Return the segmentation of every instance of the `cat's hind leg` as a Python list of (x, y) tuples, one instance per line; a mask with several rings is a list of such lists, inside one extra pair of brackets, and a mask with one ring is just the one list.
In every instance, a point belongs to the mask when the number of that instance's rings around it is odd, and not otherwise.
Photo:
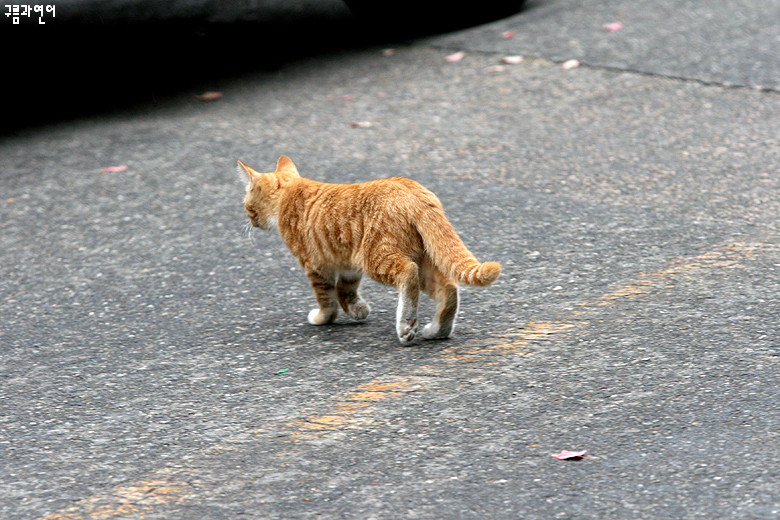
[(358, 272), (342, 272), (339, 276), (336, 286), (338, 301), (344, 311), (352, 318), (359, 321), (365, 320), (368, 316), (370, 312), (370, 307), (361, 297), (358, 290), (362, 275)]
[(369, 274), (380, 283), (396, 287), (399, 291), (399, 299), (396, 317), (396, 328), (399, 341), (403, 344), (411, 344), (417, 335), (418, 329), (418, 307), (420, 286), (419, 281), (419, 270), (416, 263), (402, 256), (389, 254), (381, 259)]
[(335, 284), (335, 277), (330, 276), (326, 276), (311, 270), (307, 270), (307, 277), (308, 277), (319, 307), (310, 311), (308, 315), (308, 322), (314, 325), (321, 325), (333, 322), (336, 318), (338, 314), (338, 309), (337, 294)]
[(419, 291), (418, 271), (417, 266), (414, 262), (410, 262), (399, 281), (399, 299), (396, 316), (396, 327), (399, 340), (402, 344), (410, 344), (416, 337), (418, 330), (418, 313)]
[(423, 329), (422, 334), (425, 339), (447, 338), (451, 336), (454, 330), (459, 304), (458, 288), (456, 284), (450, 284), (437, 288), (434, 296), (437, 302), (437, 308), (435, 316), (432, 322), (426, 325)]
[(458, 286), (456, 282), (443, 273), (427, 259), (421, 264), (421, 288), (437, 302), (437, 309), (433, 321), (423, 328), (422, 335), (425, 339), (449, 338), (453, 333), (458, 311), (459, 301)]

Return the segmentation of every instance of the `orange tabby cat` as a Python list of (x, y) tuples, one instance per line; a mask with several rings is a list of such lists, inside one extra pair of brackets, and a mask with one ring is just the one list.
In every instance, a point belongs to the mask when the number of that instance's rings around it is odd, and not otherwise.
[(268, 229), (275, 223), (284, 241), (305, 270), (319, 305), (308, 314), (308, 322), (317, 325), (330, 323), (337, 317), (339, 305), (352, 319), (364, 320), (371, 310), (357, 290), (363, 273), (378, 282), (398, 288), (400, 293), (395, 329), (402, 344), (410, 344), (416, 336), (418, 329), (418, 297), (421, 289), (437, 300), (438, 306), (434, 320), (423, 328), (422, 336), (427, 339), (448, 337), (452, 334), (458, 309), (458, 282), (482, 286), (491, 284), (500, 275), (501, 265), (496, 262), (479, 263), (465, 246), (446, 217), (439, 198), (414, 180), (398, 177), (355, 184), (329, 184), (302, 178), (290, 158), (281, 156), (273, 173), (258, 173), (239, 160), (239, 170), (246, 176), (245, 210), (253, 226)]

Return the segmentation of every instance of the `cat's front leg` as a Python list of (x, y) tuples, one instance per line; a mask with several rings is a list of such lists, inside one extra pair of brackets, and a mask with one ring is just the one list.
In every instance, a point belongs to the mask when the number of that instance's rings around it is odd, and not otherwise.
[(336, 286), (338, 299), (339, 303), (344, 311), (351, 317), (356, 320), (361, 321), (366, 319), (370, 312), (370, 306), (361, 298), (358, 289), (362, 275), (358, 272), (341, 272)]
[(314, 325), (322, 325), (333, 322), (336, 318), (338, 314), (338, 304), (336, 295), (335, 276), (331, 276), (323, 275), (313, 270), (307, 270), (307, 275), (319, 307), (310, 311), (308, 315), (308, 322)]

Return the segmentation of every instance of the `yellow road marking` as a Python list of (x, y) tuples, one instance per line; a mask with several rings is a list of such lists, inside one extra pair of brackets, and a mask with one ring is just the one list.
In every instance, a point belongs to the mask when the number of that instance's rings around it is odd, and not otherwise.
[[(641, 275), (634, 281), (591, 300), (577, 304), (579, 310), (569, 312), (560, 319), (530, 323), (522, 327), (509, 329), (497, 337), (448, 347), (426, 365), (416, 367), (411, 374), (393, 374), (364, 383), (338, 397), (327, 409), (306, 415), (303, 419), (282, 424), (272, 430), (288, 433), (293, 442), (300, 442), (325, 436), (336, 431), (364, 427), (376, 420), (372, 415), (372, 410), (377, 404), (399, 399), (413, 391), (431, 388), (434, 375), (451, 372), (452, 366), (473, 369), (484, 365), (487, 354), (512, 355), (533, 353), (531, 349), (546, 339), (563, 339), (589, 323), (581, 317), (597, 313), (601, 307), (651, 294), (674, 282), (678, 278), (702, 269), (733, 268), (757, 253), (780, 250), (776, 244), (735, 242), (695, 257), (678, 260), (663, 270)], [(183, 503), (197, 496), (195, 488), (185, 480), (193, 481), (192, 470), (178, 469), (162, 469), (146, 480), (113, 488), (108, 494), (87, 498), (72, 506), (42, 517), (36, 520), (97, 520), (125, 516), (141, 519), (158, 505)], [(212, 456), (235, 448), (224, 445), (214, 445), (211, 450)], [(270, 429), (254, 430), (258, 435)]]
[[(473, 345), (454, 345), (443, 350), (433, 362), (415, 369), (416, 374), (438, 374), (448, 365), (464, 366), (473, 360), (483, 365), (485, 354), (515, 354), (519, 352), (530, 354), (531, 346), (541, 340), (552, 338), (559, 339), (588, 324), (580, 318), (595, 311), (584, 310), (590, 307), (602, 307), (623, 300), (634, 299), (658, 290), (674, 281), (678, 277), (703, 269), (736, 267), (739, 263), (756, 254), (759, 250), (772, 248), (769, 244), (735, 242), (692, 258), (678, 260), (665, 269), (652, 273), (648, 273), (614, 291), (609, 292), (591, 300), (579, 303), (580, 310), (568, 312), (564, 319), (528, 323), (522, 327), (509, 329), (493, 340), (476, 340)], [(291, 437), (296, 440), (321, 436), (336, 430), (365, 426), (372, 422), (371, 409), (374, 404), (398, 398), (413, 388), (418, 389), (427, 388), (424, 375), (410, 375), (385, 377), (362, 384), (355, 390), (342, 395), (327, 412), (308, 415), (304, 419), (286, 424), (292, 431)], [(371, 400), (358, 407), (350, 406), (357, 395), (372, 394)]]
[(634, 298), (655, 291), (659, 287), (669, 282), (675, 278), (690, 272), (706, 268), (734, 268), (743, 260), (753, 255), (760, 249), (768, 250), (772, 246), (762, 243), (751, 243), (735, 242), (721, 248), (700, 255), (691, 259), (687, 259), (676, 262), (666, 269), (656, 272), (642, 275), (636, 280), (612, 292), (604, 294), (593, 301), (579, 303), (580, 306), (608, 305), (615, 300)]
[(158, 505), (178, 503), (184, 501), (194, 494), (194, 488), (186, 482), (176, 479), (176, 472), (170, 472), (146, 480), (114, 488), (109, 496), (95, 496), (81, 501), (76, 505), (40, 518), (40, 520), (60, 520), (105, 519), (128, 515), (141, 519)]
[[(360, 385), (354, 390), (346, 393), (324, 414), (311, 414), (300, 420), (285, 424), (285, 430), (291, 432), (291, 438), (298, 440), (303, 438), (319, 436), (335, 430), (364, 426), (373, 422), (372, 418), (364, 412), (375, 403), (395, 398), (424, 387), (425, 382), (418, 377), (410, 376), (391, 379), (374, 380)], [(363, 415), (358, 414), (362, 411)]]

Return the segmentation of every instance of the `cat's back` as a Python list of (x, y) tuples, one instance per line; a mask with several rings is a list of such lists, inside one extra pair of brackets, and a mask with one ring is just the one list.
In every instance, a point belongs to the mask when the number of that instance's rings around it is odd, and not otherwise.
[[(357, 193), (368, 201), (377, 204), (390, 203), (397, 208), (404, 201), (411, 202), (429, 198), (433, 194), (418, 182), (408, 178), (398, 176), (382, 179), (373, 180), (349, 185), (341, 185), (346, 187), (350, 187)], [(345, 188), (345, 194), (352, 190)]]
[(349, 209), (361, 211), (386, 207), (396, 210), (408, 210), (421, 204), (427, 206), (431, 205), (440, 206), (439, 200), (432, 192), (416, 181), (405, 177), (396, 176), (388, 178), (348, 184), (327, 183), (306, 179), (301, 179), (296, 191), (292, 196), (300, 205), (310, 207), (314, 205), (330, 206), (344, 210)]
[(423, 254), (423, 243), (416, 224), (429, 215), (436, 214), (444, 218), (439, 200), (433, 193), (414, 180), (404, 177), (394, 177), (351, 184), (330, 184), (301, 178), (285, 195), (279, 215), (278, 228), (284, 240), (298, 259), (305, 265), (336, 269), (366, 269), (365, 260), (371, 251), (386, 251), (388, 243), (403, 248), (405, 257), (416, 258)]
[(288, 190), (281, 205), (278, 223), (279, 230), (286, 239), (295, 240), (295, 236), (321, 235), (328, 236), (335, 234), (341, 239), (350, 242), (363, 234), (367, 229), (382, 229), (399, 231), (404, 228), (411, 230), (414, 222), (423, 214), (430, 211), (441, 211), (441, 204), (434, 194), (419, 183), (406, 177), (392, 177), (351, 184), (326, 183), (303, 178)]

